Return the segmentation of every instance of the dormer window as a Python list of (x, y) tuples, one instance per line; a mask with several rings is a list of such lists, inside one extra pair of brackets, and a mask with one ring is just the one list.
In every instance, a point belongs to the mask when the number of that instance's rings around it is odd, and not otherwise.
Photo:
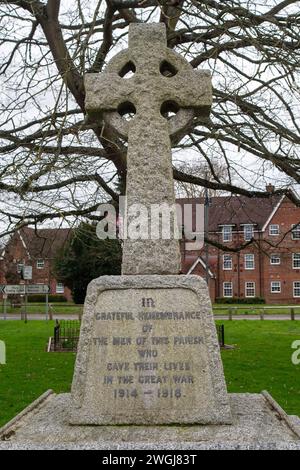
[(254, 234), (254, 229), (252, 224), (245, 224), (244, 227), (244, 239), (245, 241), (249, 241), (253, 238)]
[(223, 238), (223, 242), (231, 242), (232, 240), (232, 226), (230, 225), (224, 225), (222, 229)]

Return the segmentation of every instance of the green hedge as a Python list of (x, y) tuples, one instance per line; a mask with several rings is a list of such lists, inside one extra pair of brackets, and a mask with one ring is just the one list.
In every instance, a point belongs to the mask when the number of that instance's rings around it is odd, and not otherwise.
[(264, 298), (260, 297), (246, 298), (226, 298), (222, 297), (224, 298), (216, 298), (215, 303), (218, 304), (247, 304), (245, 305), (254, 304), (264, 304), (266, 303)]
[[(31, 295), (28, 295), (28, 302), (33, 303), (45, 303), (46, 301), (46, 296), (42, 294), (35, 294)], [(67, 302), (67, 300), (65, 296), (61, 295), (57, 295), (49, 294), (48, 297), (48, 301), (53, 303), (57, 302), (58, 303)]]

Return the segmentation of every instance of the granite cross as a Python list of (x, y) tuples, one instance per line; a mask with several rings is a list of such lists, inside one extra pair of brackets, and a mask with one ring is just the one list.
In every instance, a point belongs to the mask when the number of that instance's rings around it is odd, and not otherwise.
[[(184, 58), (167, 47), (165, 24), (133, 24), (129, 25), (129, 48), (115, 55), (102, 74), (89, 74), (85, 75), (86, 101), (86, 110), (89, 115), (100, 115), (101, 119), (120, 136), (128, 141), (126, 194), (128, 208), (135, 204), (143, 204), (150, 211), (153, 204), (167, 203), (170, 207), (175, 204), (174, 188), (172, 167), (171, 138), (179, 140), (186, 132), (196, 113), (205, 116), (209, 115), (212, 99), (210, 72), (194, 70)], [(134, 240), (128, 239), (124, 241), (123, 251), (122, 274), (178, 274), (180, 270), (180, 251), (178, 239), (146, 239)], [(124, 115), (135, 115), (130, 121), (125, 119)], [(168, 120), (170, 113), (176, 114)]]

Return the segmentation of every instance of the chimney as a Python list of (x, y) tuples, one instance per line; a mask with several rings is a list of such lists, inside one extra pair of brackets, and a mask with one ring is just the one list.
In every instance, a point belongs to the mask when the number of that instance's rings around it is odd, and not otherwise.
[(273, 193), (275, 190), (275, 186), (269, 183), (270, 184), (266, 185), (266, 191), (269, 193)]

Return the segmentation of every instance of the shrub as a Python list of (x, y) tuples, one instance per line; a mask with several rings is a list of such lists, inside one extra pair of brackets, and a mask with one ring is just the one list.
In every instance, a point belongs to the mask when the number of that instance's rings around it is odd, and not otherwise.
[[(29, 295), (28, 298), (28, 302), (33, 303), (45, 303), (46, 301), (46, 296), (43, 294), (35, 294), (33, 295)], [(57, 295), (52, 294), (48, 295), (48, 301), (54, 303), (58, 303), (67, 302), (67, 301), (66, 297), (62, 295)]]
[(245, 305), (254, 304), (265, 304), (265, 299), (261, 297), (247, 298), (227, 298), (221, 297), (223, 298), (216, 298), (215, 303), (218, 304), (247, 304)]

